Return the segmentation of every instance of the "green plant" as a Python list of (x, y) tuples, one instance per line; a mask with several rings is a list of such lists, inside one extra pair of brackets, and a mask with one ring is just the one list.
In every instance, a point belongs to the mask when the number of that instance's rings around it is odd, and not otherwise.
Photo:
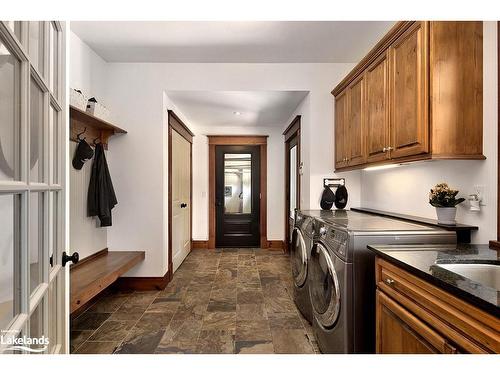
[(430, 190), (429, 198), (429, 202), (432, 206), (437, 207), (454, 207), (461, 203), (466, 199), (463, 198), (455, 198), (459, 192), (458, 190), (455, 190), (449, 187), (447, 183), (438, 183), (434, 188)]

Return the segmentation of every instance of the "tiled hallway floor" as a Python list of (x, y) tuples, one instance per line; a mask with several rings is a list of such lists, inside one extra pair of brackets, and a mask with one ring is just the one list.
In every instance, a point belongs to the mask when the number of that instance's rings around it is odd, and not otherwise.
[(71, 349), (73, 353), (299, 353), (316, 353), (317, 349), (310, 327), (297, 310), (292, 299), (292, 282), (288, 256), (278, 251), (269, 251), (261, 249), (223, 249), (219, 250), (193, 250), (178, 270), (165, 290), (152, 292), (113, 292), (101, 298), (86, 311), (72, 322)]

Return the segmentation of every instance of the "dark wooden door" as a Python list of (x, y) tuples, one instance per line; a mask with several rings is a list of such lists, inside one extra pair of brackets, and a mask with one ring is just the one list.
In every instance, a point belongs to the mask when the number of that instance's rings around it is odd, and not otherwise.
[(260, 146), (216, 146), (215, 154), (216, 194), (216, 247), (258, 247), (260, 243)]

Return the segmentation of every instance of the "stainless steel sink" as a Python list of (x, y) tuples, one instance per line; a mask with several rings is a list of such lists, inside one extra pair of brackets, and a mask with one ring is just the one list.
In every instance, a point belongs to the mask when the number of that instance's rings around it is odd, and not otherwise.
[(464, 277), (473, 281), (500, 291), (500, 265), (495, 264), (473, 263), (439, 263), (438, 266)]

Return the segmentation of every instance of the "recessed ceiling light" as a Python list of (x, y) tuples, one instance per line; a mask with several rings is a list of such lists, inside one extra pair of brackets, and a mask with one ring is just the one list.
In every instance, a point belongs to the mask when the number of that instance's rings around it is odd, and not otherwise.
[(240, 116), (242, 113), (238, 111), (233, 111), (233, 114), (237, 116)]

